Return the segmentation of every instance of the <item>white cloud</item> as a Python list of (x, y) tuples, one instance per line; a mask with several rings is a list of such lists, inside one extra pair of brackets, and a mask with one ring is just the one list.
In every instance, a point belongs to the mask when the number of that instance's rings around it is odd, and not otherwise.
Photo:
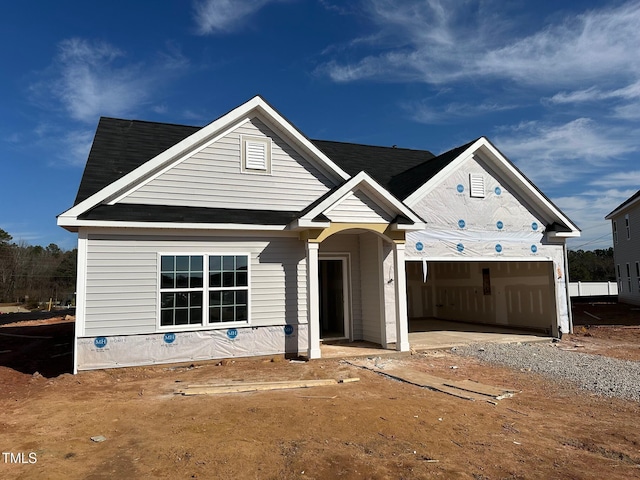
[(93, 130), (74, 130), (66, 133), (61, 139), (61, 146), (60, 153), (57, 155), (67, 164), (73, 166), (84, 166), (88, 157), (93, 140), (94, 134)]
[(515, 108), (515, 105), (502, 104), (495, 102), (483, 102), (478, 104), (468, 103), (459, 103), (455, 102), (440, 106), (436, 101), (424, 100), (419, 102), (405, 102), (401, 103), (402, 108), (409, 113), (416, 122), (430, 124), (456, 122), (459, 118), (480, 116), (488, 113), (504, 111)]
[(552, 97), (545, 100), (549, 103), (554, 104), (569, 104), (576, 103), (597, 102), (605, 100), (633, 100), (640, 99), (640, 80), (621, 88), (610, 90), (602, 90), (595, 87), (591, 87), (587, 89), (579, 90), (568, 92), (559, 92)]
[(556, 184), (569, 182), (584, 174), (592, 173), (599, 168), (612, 167), (615, 158), (633, 152), (637, 152), (640, 148), (636, 140), (638, 133), (608, 125), (601, 125), (588, 118), (580, 118), (564, 124), (553, 124), (541, 122), (526, 122), (513, 127), (507, 127), (496, 137), (496, 145), (512, 159), (516, 161), (531, 178), (540, 181)]
[(124, 52), (106, 43), (92, 43), (78, 38), (66, 40), (60, 43), (57, 64), (59, 75), (54, 85), (54, 92), (72, 118), (93, 123), (99, 115), (111, 115), (120, 116), (125, 115), (146, 101), (149, 96), (141, 66), (133, 64), (120, 67), (115, 65), (115, 61), (124, 57)]
[(194, 17), (197, 27), (197, 34), (204, 35), (218, 33), (227, 33), (236, 29), (240, 26), (252, 15), (269, 3), (271, 3), (275, 0), (206, 0), (194, 2)]
[(561, 85), (571, 86), (622, 75), (636, 79), (640, 77), (640, 56), (635, 54), (640, 43), (640, 2), (630, 2), (619, 6), (587, 11), (547, 26), (527, 35), (517, 35), (518, 30), (526, 30), (508, 19), (503, 2), (467, 2), (456, 4), (436, 0), (416, 1), (370, 0), (365, 11), (376, 29), (371, 46), (380, 50), (361, 53), (359, 59), (347, 62), (334, 59), (328, 61), (318, 69), (339, 83), (367, 78), (385, 81), (412, 81), (439, 84), (464, 80), (493, 79), (497, 78), (510, 79), (520, 84), (547, 87)]
[(634, 189), (634, 194), (640, 186), (640, 170), (636, 170), (634, 171), (621, 171), (612, 173), (599, 177), (591, 182), (590, 185), (606, 188), (623, 187), (629, 187)]
[(58, 47), (58, 53), (44, 78), (31, 86), (32, 93), (39, 99), (53, 97), (74, 120), (95, 123), (99, 116), (127, 116), (149, 102), (150, 98), (159, 85), (169, 79), (171, 75), (184, 70), (189, 63), (176, 46), (168, 45), (167, 50), (158, 54), (156, 63), (146, 64), (130, 61), (124, 52), (118, 48), (105, 42), (92, 42), (85, 39), (74, 38), (61, 41)]

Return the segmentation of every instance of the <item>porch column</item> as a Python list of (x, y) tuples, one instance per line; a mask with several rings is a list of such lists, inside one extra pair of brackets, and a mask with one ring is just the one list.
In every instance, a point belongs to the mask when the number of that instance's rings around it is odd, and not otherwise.
[(396, 314), (396, 350), (401, 351), (409, 351), (410, 347), (408, 337), (407, 295), (406, 285), (405, 262), (405, 244), (393, 242), (394, 265), (395, 277), (394, 282), (395, 286)]
[(309, 359), (321, 358), (320, 341), (319, 297), (319, 280), (318, 263), (319, 243), (317, 243), (306, 241), (307, 265), (307, 287), (308, 309), (308, 355)]

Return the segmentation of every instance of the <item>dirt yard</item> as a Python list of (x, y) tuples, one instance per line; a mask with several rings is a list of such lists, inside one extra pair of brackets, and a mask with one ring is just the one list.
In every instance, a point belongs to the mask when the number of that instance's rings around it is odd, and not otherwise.
[[(53, 318), (0, 326), (0, 478), (51, 479), (134, 479), (138, 478), (261, 479), (409, 479), (433, 478), (488, 479), (640, 479), (640, 403), (598, 397), (566, 384), (544, 379), (532, 373), (491, 366), (445, 352), (394, 356), (394, 362), (450, 380), (468, 379), (517, 390), (516, 396), (493, 403), (465, 400), (404, 383), (332, 359), (293, 364), (283, 359), (255, 359), (84, 372), (71, 376), (72, 319)], [(606, 326), (607, 309), (581, 305), (580, 309), (602, 318), (600, 325), (582, 322), (585, 315), (576, 311), (576, 335), (565, 335), (560, 345), (581, 351), (640, 361), (640, 327)], [(184, 385), (247, 380), (341, 379), (359, 377), (359, 382), (292, 390), (218, 395), (183, 396), (173, 393)], [(102, 435), (105, 441), (91, 440)]]

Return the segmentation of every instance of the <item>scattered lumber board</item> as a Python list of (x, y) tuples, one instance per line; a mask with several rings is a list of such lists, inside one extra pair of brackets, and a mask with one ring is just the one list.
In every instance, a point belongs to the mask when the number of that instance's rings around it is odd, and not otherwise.
[(486, 401), (493, 404), (498, 400), (511, 397), (516, 391), (504, 388), (487, 385), (470, 380), (453, 381), (438, 377), (404, 366), (395, 364), (390, 361), (386, 361), (378, 366), (365, 360), (355, 360), (345, 362), (362, 369), (363, 368), (408, 383), (451, 395), (455, 397), (467, 400), (476, 401), (474, 400)]
[(175, 393), (187, 396), (196, 395), (235, 393), (276, 390), (300, 388), (307, 388), (321, 386), (335, 385), (341, 383), (348, 383), (360, 380), (357, 378), (343, 379), (345, 380), (325, 379), (295, 380), (287, 381), (255, 382), (240, 382), (213, 384), (208, 384), (188, 385), (187, 387), (176, 390)]

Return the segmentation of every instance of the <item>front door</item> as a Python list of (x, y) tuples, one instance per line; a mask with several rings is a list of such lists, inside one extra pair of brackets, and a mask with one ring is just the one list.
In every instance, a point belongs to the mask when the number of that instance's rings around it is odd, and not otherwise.
[(348, 284), (347, 257), (327, 257), (319, 259), (319, 288), (321, 339), (341, 339), (348, 338)]

